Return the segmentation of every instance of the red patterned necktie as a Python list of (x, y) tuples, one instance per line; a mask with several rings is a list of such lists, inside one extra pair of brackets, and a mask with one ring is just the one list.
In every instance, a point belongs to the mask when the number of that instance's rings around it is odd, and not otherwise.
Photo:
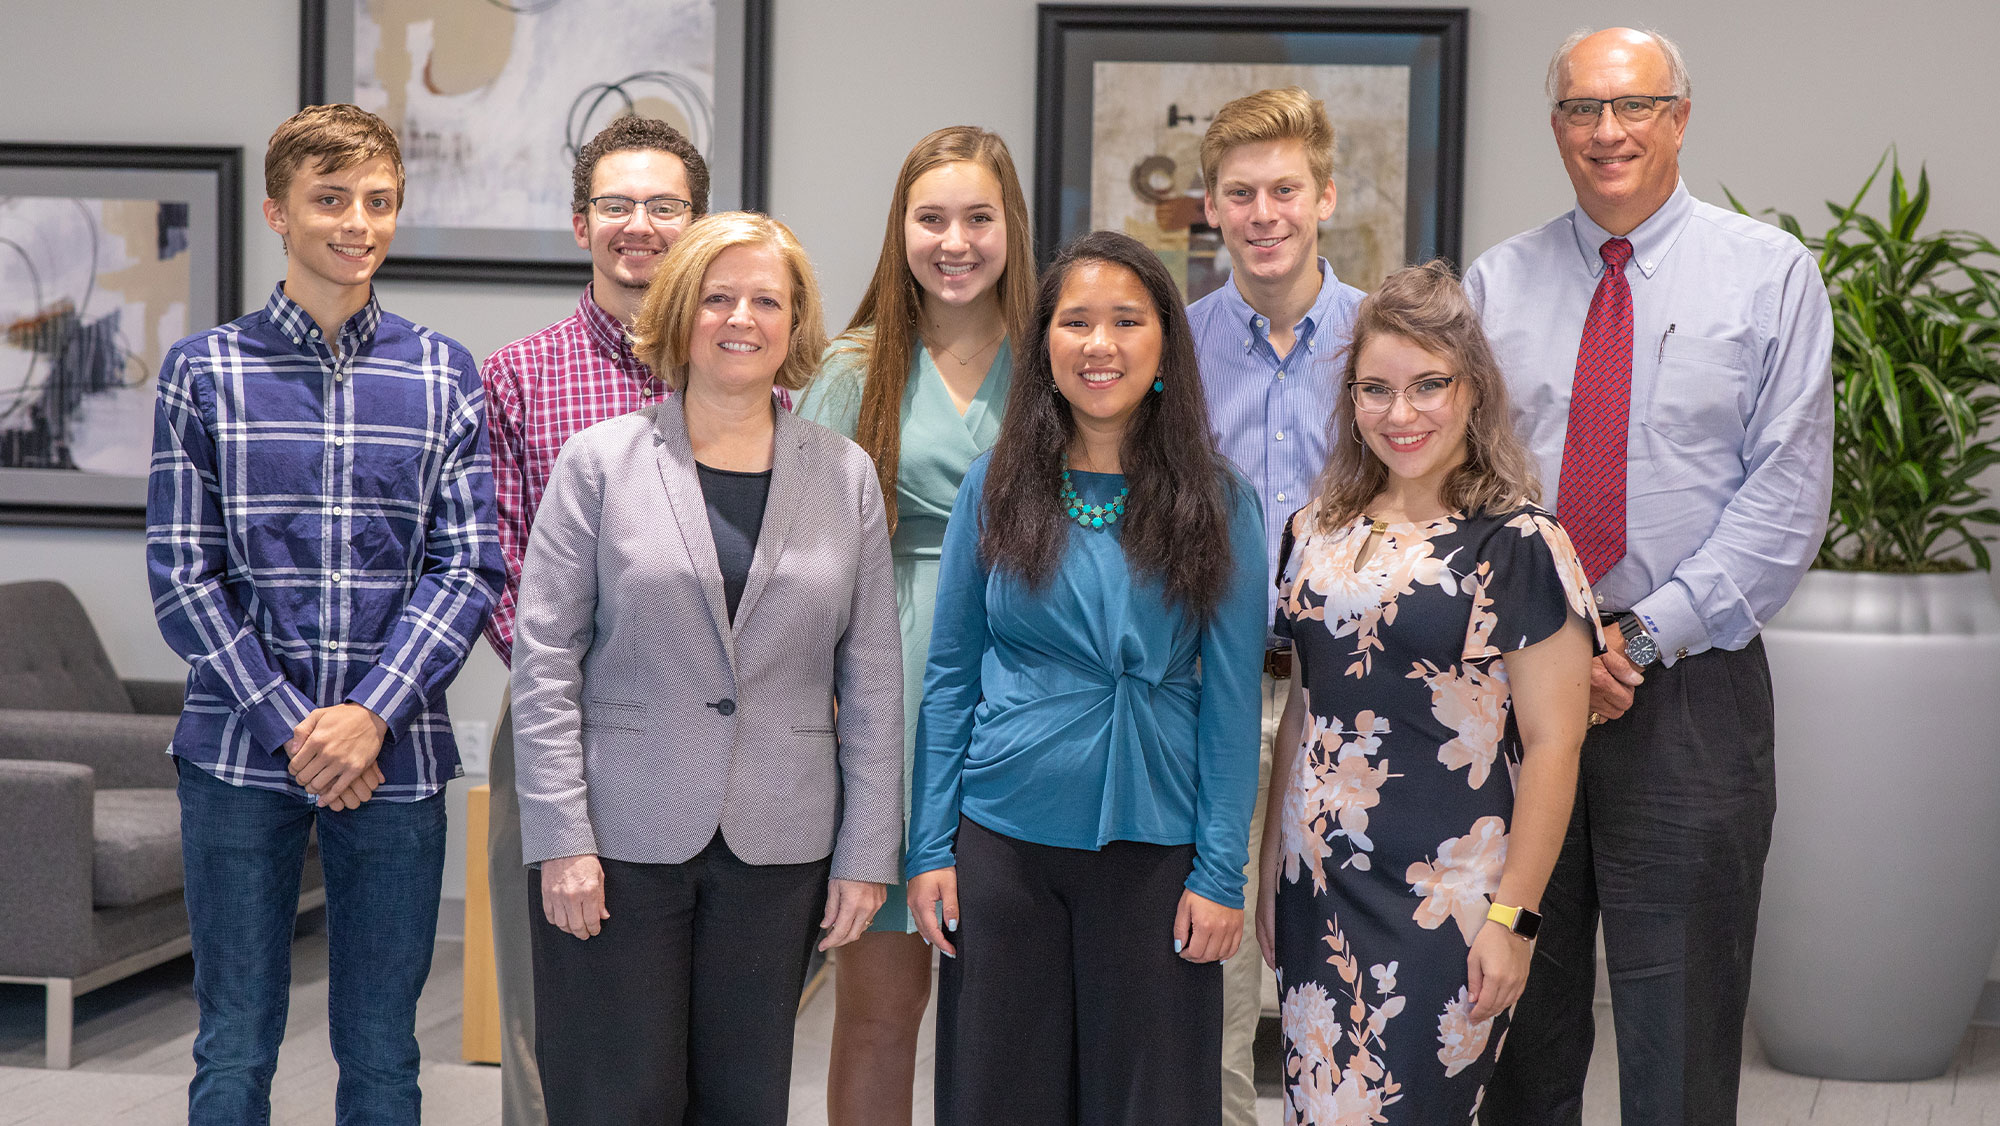
[(1595, 583), (1626, 554), (1626, 464), (1633, 339), (1631, 292), (1623, 270), (1634, 252), (1628, 240), (1614, 237), (1599, 247), (1605, 268), (1593, 296), (1580, 342), (1558, 487), (1558, 517), (1575, 545), (1589, 581)]

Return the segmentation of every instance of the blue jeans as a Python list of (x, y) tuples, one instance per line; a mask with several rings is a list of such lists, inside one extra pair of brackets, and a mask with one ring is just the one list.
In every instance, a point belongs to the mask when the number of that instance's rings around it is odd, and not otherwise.
[(410, 804), (373, 800), (352, 811), (330, 812), (283, 793), (230, 785), (177, 758), (186, 883), (201, 1026), (193, 1047), (197, 1073), (189, 1088), (189, 1126), (261, 1126), (270, 1122), (270, 1086), (286, 1024), (291, 972), (291, 945), (308, 833), (316, 826), (327, 897), (330, 1043), (339, 1072), (335, 1109), (338, 1126), (416, 1124), (420, 1118), (419, 1051), (414, 1031), (417, 1000), (430, 970), (446, 845), (444, 794)]

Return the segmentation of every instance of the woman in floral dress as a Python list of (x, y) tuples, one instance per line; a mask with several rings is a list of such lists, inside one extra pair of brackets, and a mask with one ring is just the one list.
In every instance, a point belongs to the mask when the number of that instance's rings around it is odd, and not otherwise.
[(1511, 431), (1504, 384), (1475, 315), (1448, 267), (1436, 262), (1396, 273), (1358, 311), (1329, 461), (1316, 500), (1294, 516), (1278, 631), (1291, 634), (1300, 666), (1282, 719), (1268, 810), (1258, 931), (1265, 958), (1278, 971), (1285, 1045), (1288, 1124), (1464, 1124), (1474, 1115), (1529, 969), (1534, 912), (1562, 843), (1575, 789), (1596, 627), (1589, 587), (1566, 534), (1542, 508), (1530, 459)]

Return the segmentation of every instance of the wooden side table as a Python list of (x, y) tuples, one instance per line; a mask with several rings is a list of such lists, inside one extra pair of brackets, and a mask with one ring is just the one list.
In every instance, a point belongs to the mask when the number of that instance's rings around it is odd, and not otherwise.
[(483, 784), (467, 790), (467, 857), (463, 971), (462, 1056), (468, 1062), (499, 1064), (501, 1060), (501, 1026), (491, 922), (487, 851), (490, 787)]

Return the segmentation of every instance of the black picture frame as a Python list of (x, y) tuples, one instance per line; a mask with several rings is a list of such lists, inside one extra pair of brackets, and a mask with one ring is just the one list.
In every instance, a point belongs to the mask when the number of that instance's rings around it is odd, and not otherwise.
[(152, 442), (151, 401), (164, 353), (181, 334), (201, 331), (241, 315), (242, 149), (233, 147), (0, 143), (0, 524), (127, 528), (144, 527), (146, 472)]
[[(1402, 252), (1395, 265), (1441, 257), (1457, 263), (1461, 256), (1468, 13), (1465, 8), (1377, 8), (1040, 4), (1038, 10), (1035, 205), (1037, 244), (1045, 264), (1067, 239), (1091, 229), (1094, 172), (1103, 184), (1105, 168), (1094, 167), (1093, 135), (1100, 127), (1093, 82), (1098, 64), (1134, 63), (1224, 67), (1408, 66), (1410, 75), (1403, 173)], [(1226, 276), (1227, 260), (1199, 212), (1200, 168), (1152, 155), (1130, 169), (1132, 194), (1158, 189), (1161, 224), (1182, 220), (1187, 251), (1177, 277), (1185, 284), (1193, 280), (1197, 263), (1210, 289)], [(1215, 105), (1168, 105), (1162, 114), (1167, 130), (1187, 128), (1174, 141), (1186, 156)], [(1342, 106), (1328, 102), (1339, 142), (1334, 177), (1344, 209), (1349, 197)], [(1103, 122), (1107, 134), (1123, 142), (1135, 132), (1123, 120)], [(1386, 193), (1376, 202), (1386, 225), (1393, 205)], [(1372, 290), (1380, 277), (1348, 277), (1342, 279)], [(1213, 86), (1229, 87), (1229, 72), (1214, 71)], [(1217, 101), (1253, 92), (1253, 87), (1216, 94)], [(1376, 249), (1374, 259), (1387, 261), (1388, 250)], [(1144, 174), (1160, 178), (1142, 185)]]
[[(772, 0), (713, 0), (717, 14), (714, 127), (707, 147), (711, 176), (710, 210), (766, 209), (768, 196), (769, 91)], [(569, 231), (514, 226), (506, 229), (412, 225), (406, 219), (399, 227), (397, 243), (375, 276), (392, 280), (581, 285), (591, 277), (588, 253), (569, 244)], [(353, 100), (353, 14), (360, 0), (301, 0), (300, 105)], [(644, 76), (606, 75), (598, 83), (605, 98), (632, 99), (619, 86)], [(551, 147), (549, 172), (567, 186), (570, 162), (559, 148)], [(427, 189), (420, 171), (413, 171), (405, 193), (414, 198)], [(534, 15), (548, 4), (516, 3), (515, 10)], [(592, 90), (587, 88), (572, 108), (572, 117)], [(412, 164), (409, 138), (405, 139), (406, 165)], [(590, 28), (585, 16), (565, 15)], [(348, 52), (345, 69), (336, 53)]]

